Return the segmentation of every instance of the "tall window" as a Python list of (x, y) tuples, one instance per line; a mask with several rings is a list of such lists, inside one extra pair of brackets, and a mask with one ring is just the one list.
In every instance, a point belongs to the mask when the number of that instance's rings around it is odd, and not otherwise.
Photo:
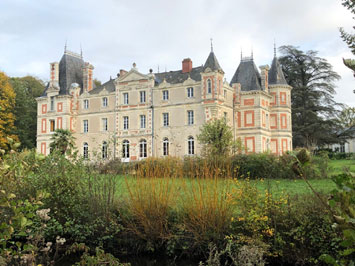
[(103, 97), (102, 100), (102, 105), (103, 107), (107, 107), (108, 105), (108, 98), (107, 97)]
[(162, 91), (163, 95), (163, 100), (168, 100), (169, 98), (169, 91), (168, 90), (164, 90)]
[(88, 133), (88, 120), (83, 120), (83, 131), (84, 133)]
[(128, 140), (124, 140), (122, 146), (122, 157), (125, 158), (129, 158), (129, 142)]
[(210, 79), (208, 79), (207, 82), (207, 93), (212, 93), (212, 83)]
[(83, 103), (84, 103), (83, 106), (84, 104), (83, 108), (85, 109), (88, 109), (89, 107), (89, 100), (85, 99)]
[(191, 155), (195, 154), (194, 143), (194, 139), (191, 135), (188, 139), (188, 154)]
[(123, 93), (123, 103), (125, 104), (129, 104), (129, 98), (128, 95), (129, 97), (128, 93)]
[(146, 158), (147, 156), (147, 143), (145, 139), (144, 139), (140, 141), (140, 146), (139, 144), (140, 150), (140, 158)]
[(54, 111), (54, 96), (51, 96), (50, 99), (50, 110), (53, 111)]
[(123, 128), (124, 130), (128, 130), (129, 126), (129, 117), (128, 116), (124, 116), (123, 119)]
[(50, 131), (53, 132), (55, 131), (55, 120), (50, 120)]
[(194, 111), (190, 110), (188, 112), (187, 110), (188, 120), (188, 125), (193, 125), (194, 123)]
[(194, 97), (194, 92), (193, 87), (189, 87), (188, 89), (187, 87), (187, 97), (190, 98)]
[(106, 141), (104, 141), (102, 145), (102, 159), (107, 159), (108, 157), (108, 146)]
[(146, 91), (140, 91), (140, 101), (141, 103), (145, 103), (146, 101)]
[(144, 115), (140, 115), (140, 128), (144, 129), (145, 127), (146, 129), (146, 116)]
[(88, 159), (88, 143), (85, 142), (83, 145), (83, 155), (84, 159)]
[(164, 156), (168, 156), (169, 154), (169, 142), (168, 138), (164, 138), (163, 143), (163, 154)]
[(163, 113), (163, 126), (169, 126), (169, 113)]
[(106, 118), (102, 118), (102, 127), (103, 131), (107, 131), (108, 129), (108, 119)]

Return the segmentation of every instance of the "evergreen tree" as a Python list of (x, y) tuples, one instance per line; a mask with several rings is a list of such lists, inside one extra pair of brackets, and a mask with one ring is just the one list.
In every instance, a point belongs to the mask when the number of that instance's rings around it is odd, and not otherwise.
[(74, 151), (75, 147), (75, 139), (72, 134), (73, 133), (69, 130), (61, 129), (56, 129), (54, 133), (51, 138), (52, 142), (50, 143), (50, 147), (51, 151), (58, 151), (62, 154), (64, 155), (66, 154), (70, 154)]
[(334, 101), (333, 96), (335, 93), (335, 88), (334, 81), (340, 79), (339, 75), (333, 71), (332, 66), (324, 59), (317, 56), (317, 52), (312, 50), (304, 52), (293, 46), (283, 46), (279, 48), (283, 55), (279, 60), (282, 66), (288, 84), (293, 87), (291, 100), (292, 104), (292, 113), (293, 147), (306, 147), (311, 149), (324, 144), (336, 142), (336, 115), (337, 111), (336, 108), (339, 104)]
[(44, 89), (44, 85), (42, 81), (31, 76), (28, 76), (20, 78), (11, 78), (10, 81), (14, 90), (16, 94), (16, 101), (14, 113), (16, 118), (15, 123), (16, 128), (14, 132), (19, 137), (21, 144), (21, 148), (28, 148), (30, 149), (36, 147), (37, 121), (37, 108), (36, 97), (38, 97), (42, 94)]
[(8, 138), (12, 138), (12, 139), (17, 141), (18, 139), (16, 135), (14, 135), (15, 128), (14, 124), (15, 118), (14, 111), (15, 103), (15, 99), (16, 95), (9, 81), (9, 78), (2, 72), (0, 72), (0, 149), (9, 150), (9, 142)]

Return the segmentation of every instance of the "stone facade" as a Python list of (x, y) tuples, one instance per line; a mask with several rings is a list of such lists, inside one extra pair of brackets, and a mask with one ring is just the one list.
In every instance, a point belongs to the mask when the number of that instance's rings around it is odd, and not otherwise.
[(200, 154), (201, 148), (197, 140), (200, 128), (205, 122), (215, 118), (225, 118), (233, 130), (235, 139), (240, 139), (245, 148), (246, 153), (269, 151), (278, 155), (292, 149), (291, 108), (291, 88), (286, 82), (275, 54), (271, 67), (263, 66), (258, 71), (252, 58), (242, 58), (232, 81), (228, 83), (213, 51), (211, 51), (204, 65), (193, 68), (191, 59), (187, 58), (182, 60), (182, 70), (146, 74), (139, 72), (135, 64), (130, 71), (121, 70), (117, 76), (96, 88), (93, 83), (93, 65), (83, 61), (82, 56), (73, 52), (65, 51), (60, 63), (55, 62), (50, 64), (50, 80), (42, 96), (37, 98), (38, 108), (37, 151), (48, 155), (50, 141), (53, 131), (58, 128), (69, 129), (73, 132), (79, 152), (85, 157), (106, 159), (120, 158), (124, 161), (133, 161), (152, 156), (164, 156), (169, 155), (182, 157), (188, 155)]

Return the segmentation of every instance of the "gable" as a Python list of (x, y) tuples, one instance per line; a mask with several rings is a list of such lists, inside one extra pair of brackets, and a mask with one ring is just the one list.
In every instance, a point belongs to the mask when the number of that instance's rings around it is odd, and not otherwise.
[(130, 71), (121, 77), (119, 78), (119, 82), (129, 82), (143, 80), (148, 80), (148, 76), (141, 73), (133, 69), (130, 70)]

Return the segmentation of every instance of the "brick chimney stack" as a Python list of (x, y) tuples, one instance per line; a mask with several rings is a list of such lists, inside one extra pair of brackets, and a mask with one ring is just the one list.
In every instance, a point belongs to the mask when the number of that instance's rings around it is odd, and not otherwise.
[(85, 64), (83, 68), (83, 90), (88, 92), (92, 90), (93, 88), (93, 71), (94, 67), (90, 64), (91, 63), (85, 62)]
[(53, 62), (55, 63), (50, 63), (50, 80), (52, 84), (58, 84), (59, 80), (59, 63), (57, 62)]
[(182, 73), (186, 73), (191, 72), (192, 68), (192, 62), (190, 58), (187, 58), (183, 60), (182, 63)]

